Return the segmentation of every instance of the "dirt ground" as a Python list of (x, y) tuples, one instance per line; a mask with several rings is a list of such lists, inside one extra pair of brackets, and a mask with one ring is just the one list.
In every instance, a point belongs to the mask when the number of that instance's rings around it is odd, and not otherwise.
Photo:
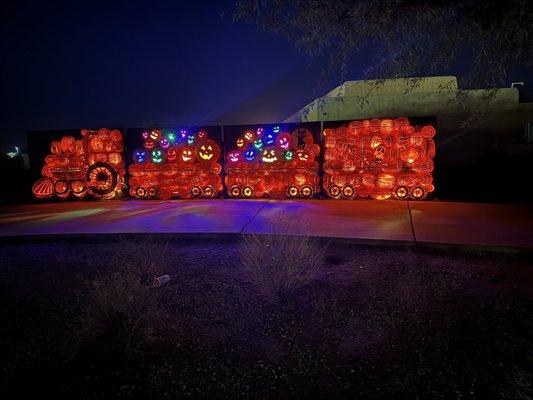
[[(245, 398), (480, 399), (529, 399), (532, 395), (532, 325), (533, 272), (530, 254), (352, 245), (330, 242), (325, 263), (312, 283), (298, 290), (287, 304), (279, 304), (259, 295), (256, 285), (245, 277), (235, 241), (186, 241), (160, 237), (145, 239), (31, 241), (0, 243), (0, 391), (4, 399), (30, 394), (42, 397), (46, 394), (73, 399), (124, 398), (176, 399), (181, 398)], [(85, 316), (106, 289), (98, 279), (102, 276), (114, 276), (113, 291), (129, 290), (123, 275), (112, 275), (125, 262), (126, 254), (134, 255), (126, 262), (147, 265), (152, 275), (169, 274), (172, 281), (160, 287), (151, 287), (140, 303), (135, 303), (141, 317), (129, 323), (128, 340), (117, 344), (112, 325), (108, 337), (92, 335), (103, 323)], [(119, 295), (105, 300), (107, 304), (122, 301)]]

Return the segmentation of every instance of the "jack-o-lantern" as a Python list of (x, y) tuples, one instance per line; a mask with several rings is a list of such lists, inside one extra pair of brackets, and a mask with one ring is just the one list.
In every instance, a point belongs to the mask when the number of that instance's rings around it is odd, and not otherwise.
[(304, 150), (298, 150), (296, 153), (296, 160), (298, 163), (299, 164), (306, 164), (312, 161), (312, 159), (308, 151)]
[(72, 182), (71, 183), (71, 189), (74, 196), (78, 198), (82, 198), (85, 196), (86, 192), (86, 187), (84, 182), (82, 181), (77, 180)]
[(230, 163), (237, 163), (241, 161), (243, 157), (241, 152), (237, 150), (232, 150), (234, 151), (230, 151), (227, 156), (227, 161)]
[(170, 145), (170, 143), (168, 139), (166, 138), (161, 138), (160, 142), (160, 146), (164, 149), (168, 149)]
[(275, 140), (275, 134), (269, 132), (264, 135), (262, 139), (264, 144), (267, 146), (274, 144)]
[(150, 135), (151, 134), (147, 131), (144, 131), (142, 134), (143, 140), (148, 140)]
[(39, 199), (45, 199), (49, 198), (53, 195), (54, 191), (54, 184), (50, 179), (46, 178), (40, 178), (33, 184), (32, 188), (32, 192), (35, 197)]
[(385, 157), (386, 151), (387, 150), (385, 146), (383, 144), (379, 144), (374, 150), (373, 155), (374, 162), (379, 163), (383, 162)]
[(73, 152), (77, 155), (83, 155), (84, 153), (84, 149), (83, 140), (76, 140), (73, 147)]
[(207, 133), (204, 131), (199, 131), (197, 134), (198, 139), (201, 141), (205, 140), (207, 137)]
[(161, 134), (159, 130), (153, 130), (150, 132), (149, 139), (155, 142), (158, 142), (161, 138)]
[(289, 149), (291, 144), (291, 135), (288, 133), (284, 132), (284, 133), (279, 134), (276, 139), (276, 144), (279, 149), (284, 150), (284, 151)]
[(133, 156), (134, 163), (141, 164), (145, 162), (147, 158), (147, 154), (146, 150), (142, 149), (138, 149), (134, 151)]
[(400, 157), (401, 161), (407, 164), (412, 164), (417, 161), (420, 157), (420, 149), (418, 146), (414, 146), (408, 148), (400, 153)]
[(198, 146), (198, 159), (201, 161), (216, 161), (219, 156), (219, 147), (214, 141), (207, 139), (202, 144)]
[(264, 132), (264, 128), (260, 127), (256, 129), (256, 135), (259, 139), (260, 138), (263, 136)]
[(73, 147), (75, 142), (75, 138), (71, 136), (64, 136), (61, 140), (61, 149), (63, 153), (69, 153), (73, 152)]
[(108, 160), (110, 164), (115, 165), (119, 165), (122, 161), (122, 157), (119, 153), (113, 152), (108, 155)]
[(178, 153), (176, 149), (177, 148), (171, 147), (169, 148), (168, 148), (166, 153), (167, 159), (167, 160), (172, 162), (176, 160), (178, 156)]
[(151, 159), (152, 163), (157, 164), (162, 164), (164, 161), (164, 154), (163, 150), (159, 149), (155, 149), (151, 151)]
[(236, 147), (240, 149), (244, 147), (246, 143), (244, 138), (243, 137), (239, 137), (238, 139), (237, 137), (236, 143)]
[(250, 142), (254, 141), (255, 137), (255, 133), (253, 131), (249, 130), (246, 130), (243, 135), (245, 140), (248, 142)]
[(155, 148), (155, 141), (151, 140), (152, 139), (148, 139), (144, 141), (144, 148), (148, 150), (151, 150)]
[(52, 155), (53, 154), (60, 154), (61, 152), (61, 142), (57, 141), (52, 141), (50, 147)]
[(275, 163), (279, 161), (279, 155), (278, 151), (275, 147), (271, 146), (273, 147), (267, 147), (262, 150), (261, 155), (261, 159), (264, 163), (271, 164)]
[(121, 142), (122, 140), (122, 135), (120, 131), (118, 130), (112, 130), (109, 135), (110, 135), (111, 140), (114, 142)]
[(102, 139), (98, 136), (95, 136), (91, 138), (90, 143), (90, 150), (97, 153), (100, 152), (104, 150), (104, 143)]
[(320, 146), (317, 144), (309, 144), (311, 145), (306, 145), (305, 151), (306, 149), (312, 157), (316, 157), (320, 152)]
[(245, 150), (244, 154), (244, 158), (249, 162), (256, 160), (257, 154), (258, 154), (256, 149), (252, 148), (249, 148)]
[(277, 125), (273, 127), (273, 132), (274, 134), (278, 134), (281, 130), (280, 126)]
[(252, 143), (255, 148), (259, 150), (263, 147), (263, 144), (262, 139), (257, 139), (252, 142), (254, 143)]
[(181, 162), (186, 163), (193, 163), (195, 159), (195, 151), (194, 147), (186, 146), (181, 149), (180, 156), (180, 158)]
[(187, 143), (189, 146), (193, 146), (195, 144), (196, 138), (194, 134), (189, 134), (187, 138)]
[(294, 152), (292, 150), (288, 150), (284, 152), (284, 158), (285, 160), (290, 162), (291, 161), (294, 159)]

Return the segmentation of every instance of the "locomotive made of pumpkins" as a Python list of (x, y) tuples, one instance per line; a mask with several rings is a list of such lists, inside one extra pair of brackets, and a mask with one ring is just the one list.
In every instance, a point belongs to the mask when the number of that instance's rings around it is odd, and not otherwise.
[(142, 132), (143, 148), (135, 150), (133, 154), (133, 163), (129, 168), (130, 177), (129, 181), (130, 195), (138, 199), (145, 199), (198, 198), (202, 197), (209, 198), (219, 196), (223, 189), (221, 175), (221, 165), (219, 161), (221, 150), (219, 144), (209, 138), (205, 131), (200, 131), (195, 134), (189, 133), (185, 128), (178, 131), (172, 130), (159, 130), (155, 129)]
[(81, 199), (88, 195), (94, 198), (105, 199), (111, 199), (121, 192), (124, 183), (125, 169), (123, 157), (123, 140), (122, 133), (118, 130), (111, 130), (104, 128), (97, 130), (81, 129), (81, 139), (77, 139), (72, 136), (65, 136), (59, 141), (52, 141), (50, 147), (51, 153), (46, 156), (44, 165), (41, 170), (41, 177), (33, 184), (32, 193), (37, 199), (48, 199), (54, 196), (60, 199), (75, 198)]
[(320, 146), (314, 143), (313, 135), (309, 130), (302, 128), (295, 129), (290, 133), (282, 130), (280, 126), (266, 129), (261, 127), (255, 130), (246, 130), (235, 141), (235, 148), (226, 153), (225, 180), (228, 195), (233, 198), (258, 198), (262, 197), (281, 198), (309, 198), (320, 191), (317, 158), (320, 152)]
[(395, 119), (378, 119), (353, 121), (346, 125), (333, 129), (324, 129), (324, 165), (323, 188), (329, 197), (351, 199), (359, 197), (378, 199), (413, 199), (417, 200), (425, 198), (435, 190), (432, 173), (434, 168), (435, 144), (433, 138), (436, 132), (432, 125), (413, 126), (407, 118), (402, 117)]

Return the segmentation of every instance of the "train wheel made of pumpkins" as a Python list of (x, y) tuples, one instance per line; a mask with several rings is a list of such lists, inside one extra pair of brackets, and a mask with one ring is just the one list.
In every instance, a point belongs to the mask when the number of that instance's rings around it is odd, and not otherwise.
[(299, 192), (298, 188), (295, 186), (291, 186), (287, 189), (287, 193), (289, 197), (294, 198), (298, 196)]
[(352, 185), (347, 185), (343, 187), (342, 192), (342, 197), (346, 198), (347, 199), (351, 199), (355, 197), (355, 190)]
[(135, 189), (135, 195), (138, 199), (142, 199), (146, 198), (147, 194), (147, 190), (144, 187), (140, 186)]
[(310, 198), (314, 193), (314, 191), (312, 187), (308, 186), (303, 186), (300, 192), (300, 193), (302, 197), (306, 198)]
[(409, 192), (407, 188), (403, 186), (400, 186), (395, 189), (395, 194), (398, 199), (404, 199), (408, 197)]
[(335, 185), (331, 185), (328, 190), (328, 194), (333, 198), (337, 198), (340, 196), (341, 192), (341, 190), (339, 186)]
[(199, 186), (192, 186), (190, 190), (190, 192), (191, 196), (196, 198), (200, 196), (202, 192)]
[(205, 186), (202, 191), (203, 195), (207, 198), (210, 198), (214, 196), (215, 191), (213, 187), (209, 185), (207, 186)]
[(411, 195), (413, 198), (418, 200), (423, 198), (425, 194), (425, 193), (424, 189), (420, 187), (414, 187), (411, 191)]
[(248, 186), (245, 186), (242, 191), (242, 193), (244, 197), (249, 198), (253, 196), (254, 195), (254, 191), (252, 187)]
[(89, 193), (96, 197), (107, 198), (113, 195), (118, 183), (118, 172), (112, 165), (106, 162), (97, 162), (88, 167), (86, 178), (86, 183)]
[(63, 199), (67, 198), (69, 196), (70, 192), (69, 185), (67, 181), (61, 180), (59, 180), (55, 182), (54, 187), (55, 192), (58, 198)]
[(147, 192), (147, 194), (149, 198), (154, 199), (158, 197), (159, 193), (158, 189), (155, 187), (150, 187)]
[(234, 186), (230, 188), (229, 193), (230, 196), (236, 198), (240, 196), (241, 192), (239, 187), (238, 186)]

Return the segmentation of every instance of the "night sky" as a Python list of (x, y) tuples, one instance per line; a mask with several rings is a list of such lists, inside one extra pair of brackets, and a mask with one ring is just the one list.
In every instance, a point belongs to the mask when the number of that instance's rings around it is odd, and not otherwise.
[(266, 32), (258, 32), (253, 23), (232, 23), (231, 15), (222, 17), (224, 11), (231, 12), (232, 0), (195, 2), (91, 1), (14, 2), (2, 6), (2, 92), (0, 126), (0, 146), (24, 145), (24, 131), (31, 129), (53, 129), (108, 126), (125, 127), (152, 125), (171, 126), (260, 122), (275, 122), (285, 118), (328, 89), (319, 87), (320, 60), (311, 60), (282, 37)]

